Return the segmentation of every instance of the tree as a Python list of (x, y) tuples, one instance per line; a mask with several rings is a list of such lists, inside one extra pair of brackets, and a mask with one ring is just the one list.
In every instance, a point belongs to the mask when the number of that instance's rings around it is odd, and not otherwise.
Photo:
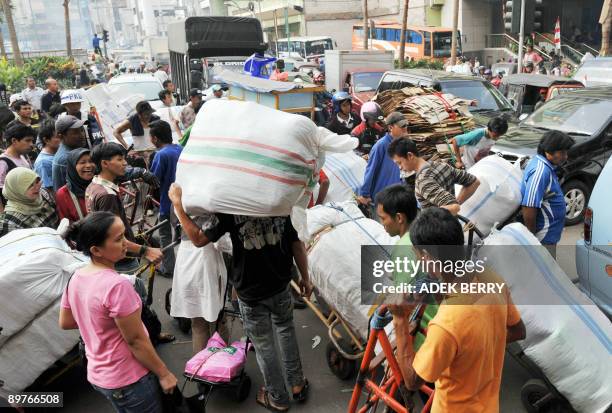
[(1, 26), (3, 25), (4, 21), (4, 16), (3, 18), (1, 7), (0, 10), (0, 53), (2, 57), (3, 58), (8, 60), (8, 59), (4, 42), (3, 31), (2, 33)]
[(457, 56), (457, 39), (458, 27), (459, 5), (459, 0), (454, 0), (453, 13), (453, 20), (451, 48), (451, 65), (455, 65)]
[(363, 46), (364, 50), (368, 50), (368, 36), (369, 38), (368, 32), (369, 34), (368, 25), (368, 1), (366, 0), (362, 0), (363, 14), (363, 31), (364, 35)]
[(405, 50), (406, 38), (407, 20), (408, 16), (409, 0), (404, 0), (404, 7), (402, 19), (401, 37), (399, 53), (399, 62), (400, 68), (405, 68)]
[(24, 63), (20, 50), (13, 18), (12, 13), (12, 6), (10, 0), (1, 0), (2, 9), (7, 22), (13, 53), (13, 58), (17, 67), (23, 67)]
[(612, 30), (612, 0), (605, 0), (602, 10), (602, 13), (600, 18), (600, 22), (602, 26), (602, 40), (601, 45), (600, 56), (608, 56), (610, 53), (610, 37)]
[(71, 0), (64, 0), (63, 5), (64, 9), (65, 31), (66, 40), (67, 56), (72, 58), (71, 39), (70, 24), (69, 5), (69, 1)]

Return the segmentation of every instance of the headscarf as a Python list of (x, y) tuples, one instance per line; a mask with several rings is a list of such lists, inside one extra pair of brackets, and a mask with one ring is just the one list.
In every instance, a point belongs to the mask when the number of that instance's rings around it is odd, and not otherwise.
[(85, 148), (79, 148), (73, 150), (68, 153), (67, 157), (66, 180), (66, 184), (70, 192), (71, 192), (78, 198), (84, 197), (86, 189), (91, 182), (80, 177), (76, 169), (76, 166), (80, 158), (84, 155), (90, 153), (90, 150)]
[(16, 167), (7, 174), (2, 192), (7, 201), (5, 212), (16, 212), (28, 215), (40, 212), (43, 205), (43, 200), (40, 193), (35, 201), (26, 196), (26, 192), (39, 177), (35, 172), (28, 168), (22, 167)]

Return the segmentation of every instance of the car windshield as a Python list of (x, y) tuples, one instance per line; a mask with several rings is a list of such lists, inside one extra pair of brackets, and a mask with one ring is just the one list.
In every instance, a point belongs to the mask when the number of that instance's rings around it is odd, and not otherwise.
[(469, 107), (469, 111), (493, 110), (496, 111), (500, 110), (513, 109), (510, 104), (495, 87), (493, 87), (490, 83), (476, 80), (472, 81), (467, 80), (463, 81), (449, 81), (445, 80), (440, 82), (442, 92), (451, 94), (461, 98), (475, 100), (477, 104)]
[(382, 76), (385, 72), (361, 72), (353, 74), (354, 88), (354, 92), (362, 92), (375, 91)]
[(546, 103), (525, 120), (522, 124), (535, 127), (562, 131), (566, 133), (591, 136), (601, 129), (609, 120), (611, 116), (610, 111), (610, 100), (605, 100), (584, 98), (578, 99), (574, 97), (565, 96), (561, 96)]
[(109, 87), (112, 93), (119, 93), (122, 95), (129, 95), (134, 94), (143, 95), (145, 100), (150, 101), (159, 100), (158, 93), (162, 90), (162, 86), (157, 82), (152, 81), (140, 82), (137, 81), (133, 82), (125, 82), (119, 83), (109, 84)]

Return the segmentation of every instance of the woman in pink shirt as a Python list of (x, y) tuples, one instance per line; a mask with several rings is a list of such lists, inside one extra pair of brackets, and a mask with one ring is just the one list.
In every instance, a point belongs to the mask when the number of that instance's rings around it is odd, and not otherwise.
[(87, 377), (89, 382), (112, 403), (116, 411), (122, 413), (162, 413), (161, 392), (171, 393), (176, 386), (177, 380), (156, 353), (141, 320), (141, 299), (128, 279), (116, 272), (114, 264), (124, 258), (127, 251), (124, 226), (121, 220), (110, 212), (94, 212), (82, 220), (72, 224), (65, 238), (76, 243), (77, 249), (91, 257), (91, 263), (76, 271), (72, 277), (62, 297), (59, 324), (62, 329), (78, 329), (85, 344), (87, 360)]

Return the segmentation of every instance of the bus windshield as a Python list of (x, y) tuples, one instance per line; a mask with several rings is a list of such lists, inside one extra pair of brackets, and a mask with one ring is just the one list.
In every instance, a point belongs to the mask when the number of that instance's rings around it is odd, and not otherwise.
[[(433, 49), (434, 57), (450, 57), (451, 53), (452, 32), (433, 32)], [(460, 38), (458, 34), (458, 48), (457, 53), (461, 55), (460, 44)]]
[(305, 49), (306, 57), (315, 56), (321, 56), (325, 54), (325, 50), (329, 50), (333, 49), (332, 40), (329, 38), (325, 39), (310, 41), (305, 42)]

